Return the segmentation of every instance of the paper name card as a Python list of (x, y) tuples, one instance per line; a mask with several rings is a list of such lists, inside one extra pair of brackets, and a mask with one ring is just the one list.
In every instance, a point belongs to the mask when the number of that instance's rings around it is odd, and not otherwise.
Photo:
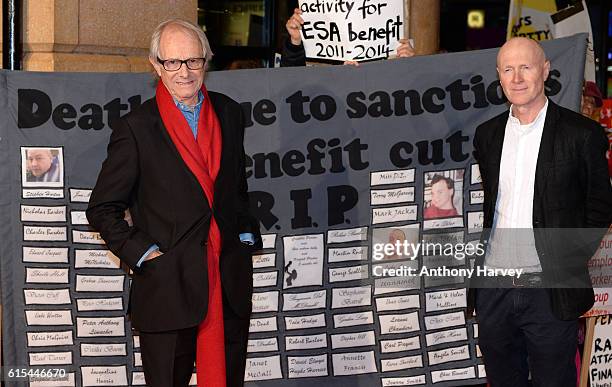
[(134, 366), (137, 367), (142, 367), (142, 356), (140, 352), (135, 352), (133, 353), (134, 359)]
[(64, 189), (46, 189), (22, 189), (22, 197), (25, 199), (39, 198), (56, 199), (64, 199)]
[(68, 247), (37, 247), (23, 246), (22, 251), (23, 262), (30, 263), (68, 263)]
[(81, 343), (80, 350), (81, 356), (90, 357), (122, 356), (127, 356), (127, 351), (125, 343), (109, 343), (97, 344)]
[(77, 317), (77, 337), (121, 337), (125, 336), (125, 317)]
[(261, 248), (266, 249), (274, 249), (276, 244), (276, 240), (277, 234), (263, 234), (265, 235), (261, 235), (263, 247)]
[(123, 292), (125, 276), (123, 275), (102, 276), (94, 275), (76, 275), (76, 292)]
[(357, 242), (367, 240), (368, 226), (354, 228), (344, 229), (328, 230), (327, 235), (327, 241), (329, 244), (336, 243)]
[(375, 345), (375, 338), (374, 331), (365, 331), (367, 332), (346, 333), (331, 335), (332, 349), (352, 347), (369, 346)]
[(366, 286), (343, 288), (338, 288), (332, 289), (332, 309), (339, 308), (343, 308), (363, 306), (367, 306), (371, 305), (372, 291), (371, 286)]
[(265, 254), (253, 255), (252, 259), (253, 263), (253, 267), (254, 269), (271, 267), (275, 267), (276, 263), (276, 254), (274, 253), (267, 253), (269, 254)]
[(88, 203), (92, 192), (92, 190), (86, 189), (70, 189), (70, 200), (71, 202), (75, 202)]
[(479, 364), (477, 367), (478, 371), (478, 378), (484, 378), (486, 377), (486, 373), (485, 366), (483, 364)]
[(467, 290), (464, 288), (462, 289), (457, 289), (435, 292), (426, 293), (425, 296), (426, 312), (434, 311), (438, 311), (457, 308), (462, 308), (467, 306), (467, 301), (466, 294)]
[(438, 229), (453, 228), (458, 228), (464, 226), (463, 217), (452, 217), (454, 218), (435, 219), (425, 220), (423, 223), (423, 229), (426, 230)]
[(288, 330), (302, 329), (317, 328), (326, 326), (325, 315), (323, 314), (316, 314), (314, 315), (303, 316), (289, 317), (285, 317), (285, 329)]
[(36, 226), (23, 226), (23, 241), (67, 241), (67, 227)]
[(127, 373), (126, 366), (81, 366), (82, 385), (83, 387), (96, 386), (124, 386), (128, 385), (127, 378)]
[(403, 206), (380, 208), (376, 208), (372, 209), (372, 223), (377, 224), (395, 222), (413, 221), (417, 220), (417, 205), (410, 205), (408, 206)]
[(278, 331), (277, 322), (277, 317), (270, 317), (268, 318), (256, 318), (250, 320), (249, 333), (261, 332)]
[(138, 371), (132, 373), (132, 384), (133, 386), (142, 385), (146, 385), (146, 381), (144, 376), (144, 372), (140, 372)]
[(282, 378), (282, 375), (279, 354), (274, 356), (251, 358), (247, 358), (246, 362), (245, 381), (269, 380)]
[(24, 296), (26, 305), (54, 305), (71, 304), (71, 300), (70, 296), (69, 289), (24, 289)]
[(375, 357), (373, 351), (369, 351), (365, 352), (357, 352), (336, 354), (332, 354), (332, 359), (334, 376), (352, 375), (361, 374), (373, 373), (377, 372)]
[(351, 281), (363, 279), (367, 279), (369, 275), (367, 265), (361, 265), (357, 266), (353, 266), (336, 268), (329, 268), (329, 282), (332, 283), (334, 282)]
[(412, 169), (398, 170), (371, 172), (370, 177), (370, 185), (372, 186), (394, 184), (413, 183), (415, 180), (415, 170), (413, 167)]
[(253, 287), (267, 287), (276, 286), (278, 281), (278, 271), (272, 271), (270, 272), (259, 272), (253, 273)]
[(408, 356), (396, 358), (388, 359), (381, 359), (381, 371), (384, 372), (396, 371), (408, 369), (413, 368), (418, 368), (423, 367), (422, 356), (420, 355), (413, 356)]
[(311, 335), (291, 336), (285, 336), (285, 348), (287, 351), (294, 350), (301, 350), (321, 348), (326, 348), (328, 344), (327, 343), (327, 335), (324, 333), (320, 334)]
[(71, 329), (67, 331), (37, 332), (27, 332), (27, 342), (29, 347), (59, 346), (69, 345), (73, 345), (73, 333)]
[(72, 315), (71, 310), (26, 310), (26, 319), (27, 325), (31, 326), (44, 325), (72, 325)]
[(71, 224), (74, 225), (89, 225), (89, 223), (86, 217), (85, 211), (72, 211), (70, 212), (71, 218)]
[(380, 327), (380, 334), (390, 334), (407, 333), (417, 331), (420, 329), (418, 316), (418, 312), (414, 312), (405, 314), (379, 315)]
[(415, 189), (414, 187), (406, 187), (402, 188), (391, 189), (381, 190), (370, 190), (370, 205), (382, 205), (395, 204), (409, 202), (413, 202)]
[(65, 365), (73, 363), (72, 356), (72, 351), (66, 351), (64, 352), (32, 352), (28, 353), (30, 366), (43, 365)]
[(391, 340), (380, 340), (381, 353), (392, 353), (397, 352), (408, 351), (417, 349), (421, 348), (419, 335), (414, 337), (406, 338)]
[(483, 204), (484, 202), (484, 191), (482, 190), (478, 190), (476, 191), (470, 191), (470, 205)]
[(384, 378), (381, 379), (382, 387), (411, 386), (422, 385), (426, 384), (426, 379), (425, 375), (419, 375), (415, 376), (402, 377)]
[(140, 339), (138, 335), (133, 335), (133, 347), (136, 348), (140, 348)]
[(327, 354), (322, 355), (313, 356), (287, 357), (288, 366), (288, 377), (291, 378), (314, 377), (328, 376)]
[(429, 365), (435, 365), (440, 364), (452, 361), (464, 360), (470, 358), (469, 347), (468, 345), (463, 345), (458, 347), (447, 348), (435, 351), (429, 351), (428, 353)]
[(67, 268), (63, 269), (59, 268), (36, 268), (26, 267), (26, 283), (54, 283), (65, 284), (69, 283), (69, 269)]
[(474, 338), (478, 338), (479, 334), (478, 324), (476, 323), (475, 322), (472, 326), (473, 330), (473, 334)]
[(476, 357), (482, 357), (482, 354), (480, 348), (478, 344), (476, 344), (475, 347)]
[(252, 298), (252, 313), (267, 312), (274, 312), (278, 311), (278, 305), (279, 291), (271, 291), (269, 292), (253, 293)]
[(247, 353), (259, 352), (263, 352), (278, 351), (278, 342), (276, 336), (271, 338), (249, 339), (247, 345)]
[(425, 326), (427, 330), (433, 330), (455, 326), (461, 325), (465, 325), (465, 315), (463, 311), (455, 312), (424, 317)]
[(77, 230), (72, 230), (72, 239), (73, 243), (93, 244), (104, 245), (105, 241), (102, 238), (98, 232), (83, 231)]
[(427, 346), (432, 346), (440, 344), (466, 340), (468, 339), (467, 332), (467, 328), (458, 328), (449, 330), (426, 334), (426, 338)]
[(478, 164), (472, 164), (471, 167), (471, 178), (470, 182), (472, 185), (477, 184), (481, 184), (482, 180)]
[(39, 206), (21, 205), (21, 222), (66, 222), (66, 206)]
[(468, 212), (467, 215), (467, 227), (469, 231), (469, 233), (474, 233), (482, 231), (483, 227), (484, 219), (484, 212), (480, 211), (475, 211), (477, 212)]
[(375, 283), (374, 294), (379, 295), (417, 289), (421, 288), (421, 280), (419, 276), (405, 276), (401, 277), (396, 277), (376, 278)]
[(362, 312), (343, 314), (337, 314), (333, 316), (334, 323), (334, 327), (337, 328), (354, 326), (372, 324), (374, 323), (374, 319), (373, 314), (370, 310), (366, 312)]
[(283, 294), (283, 311), (318, 309), (322, 309), (326, 308), (326, 290), (320, 290), (311, 292), (299, 293)]
[(328, 249), (328, 262), (333, 263), (337, 262), (352, 261), (357, 261), (366, 260), (368, 257), (368, 250), (367, 246), (354, 246), (356, 247), (336, 248), (332, 248)]
[(471, 379), (475, 378), (475, 371), (473, 366), (468, 367), (435, 371), (431, 371), (432, 382), (436, 383), (444, 381), (449, 381), (458, 380)]
[(413, 295), (406, 295), (391, 297), (386, 297), (376, 298), (376, 308), (378, 312), (385, 311), (390, 311), (407, 309), (420, 308), (420, 301), (418, 293)]
[(77, 304), (77, 309), (79, 312), (84, 311), (102, 311), (123, 310), (123, 297), (116, 297), (114, 298), (82, 298), (76, 300)]
[(77, 249), (75, 252), (75, 268), (98, 268), (119, 269), (121, 264), (120, 259), (109, 250), (104, 249), (82, 250)]
[(36, 377), (34, 376), (29, 378), (29, 387), (71, 387), (76, 386), (75, 381), (75, 372), (68, 372), (62, 377), (59, 376), (50, 378), (48, 377)]

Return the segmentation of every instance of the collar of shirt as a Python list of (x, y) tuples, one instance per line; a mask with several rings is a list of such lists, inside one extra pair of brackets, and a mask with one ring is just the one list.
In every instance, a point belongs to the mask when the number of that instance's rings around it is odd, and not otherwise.
[(521, 124), (518, 118), (513, 115), (513, 111), (514, 105), (511, 105), (508, 120), (512, 129), (516, 130), (520, 134), (526, 134), (530, 132), (536, 128), (543, 128), (544, 121), (548, 105), (548, 98), (546, 98), (545, 104), (541, 109), (536, 117), (533, 122), (526, 124)]
[(195, 138), (197, 138), (199, 113), (201, 109), (202, 104), (204, 100), (204, 96), (201, 90), (198, 93), (198, 102), (193, 106), (189, 106), (180, 102), (175, 99), (173, 100), (185, 118), (187, 122), (190, 127)]
[(193, 113), (195, 110), (200, 108), (203, 102), (204, 98), (204, 96), (201, 90), (199, 91), (198, 92), (198, 101), (195, 106), (190, 106), (178, 101), (178, 100), (173, 97), (173, 99), (176, 105), (182, 112), (186, 112)]

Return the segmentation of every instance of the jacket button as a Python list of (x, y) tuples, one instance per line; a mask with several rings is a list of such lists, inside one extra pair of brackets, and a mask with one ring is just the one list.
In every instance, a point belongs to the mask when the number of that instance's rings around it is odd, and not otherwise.
[(201, 246), (206, 246), (207, 244), (207, 240), (202, 240), (201, 242)]

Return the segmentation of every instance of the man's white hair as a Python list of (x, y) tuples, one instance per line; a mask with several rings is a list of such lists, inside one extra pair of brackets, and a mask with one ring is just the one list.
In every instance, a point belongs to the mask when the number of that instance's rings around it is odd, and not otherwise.
[[(210, 47), (208, 40), (202, 28), (188, 21), (182, 19), (173, 19), (169, 19), (159, 24), (153, 33), (151, 37), (149, 57), (155, 63), (160, 54), (160, 42), (162, 34), (166, 27), (173, 26), (177, 26), (192, 34), (196, 38), (200, 41), (202, 52), (202, 57), (207, 59), (206, 60), (207, 65), (212, 58), (213, 54)], [(164, 60), (169, 58), (160, 58)]]

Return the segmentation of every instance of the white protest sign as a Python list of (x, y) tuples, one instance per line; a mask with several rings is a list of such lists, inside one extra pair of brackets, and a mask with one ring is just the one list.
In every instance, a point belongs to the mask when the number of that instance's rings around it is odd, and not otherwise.
[(301, 33), (307, 57), (311, 58), (347, 61), (360, 61), (384, 58), (394, 54), (396, 49), (399, 45), (398, 41), (404, 37), (404, 0), (300, 0), (299, 5), (304, 23)]

